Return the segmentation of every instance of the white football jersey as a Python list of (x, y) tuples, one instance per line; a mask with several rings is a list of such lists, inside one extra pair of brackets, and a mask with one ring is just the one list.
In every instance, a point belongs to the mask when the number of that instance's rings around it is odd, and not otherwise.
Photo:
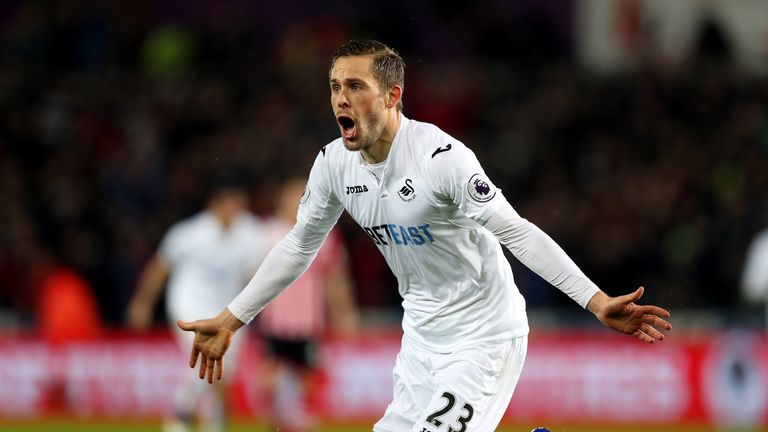
[(162, 241), (158, 253), (169, 264), (170, 272), (166, 294), (166, 300), (169, 319), (174, 323), (176, 319), (189, 320), (214, 317), (242, 290), (243, 284), (258, 266), (268, 246), (257, 218), (248, 213), (239, 214), (226, 230), (214, 215), (208, 211), (203, 211), (172, 226)]
[(528, 334), (524, 300), (514, 283), (511, 269), (496, 238), (482, 225), (505, 200), (500, 192), (487, 177), (473, 152), (463, 144), (433, 125), (408, 119), (401, 115), (400, 125), (383, 168), (367, 164), (360, 153), (346, 150), (340, 138), (325, 146), (315, 160), (298, 212), (298, 223), (311, 232), (328, 232), (345, 209), (379, 248), (398, 280), (404, 310), (403, 329), (407, 335), (437, 351), (449, 351), (461, 344), (484, 340), (507, 339)]
[(761, 302), (765, 302), (766, 306), (766, 318), (768, 323), (768, 230), (764, 230), (752, 241), (747, 252), (745, 265), (743, 270), (741, 283), (743, 296), (747, 301), (756, 303)]

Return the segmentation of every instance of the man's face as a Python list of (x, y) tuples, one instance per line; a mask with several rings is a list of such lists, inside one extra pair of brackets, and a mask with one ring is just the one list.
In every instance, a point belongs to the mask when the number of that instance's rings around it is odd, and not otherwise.
[(213, 195), (209, 204), (216, 214), (223, 218), (224, 223), (229, 223), (240, 213), (248, 209), (248, 197), (247, 193), (244, 189), (237, 187), (223, 189)]
[(385, 97), (372, 73), (372, 66), (373, 58), (368, 56), (339, 57), (333, 67), (330, 78), (331, 100), (333, 110), (346, 148), (351, 151), (364, 150), (368, 148), (381, 137), (384, 126)]

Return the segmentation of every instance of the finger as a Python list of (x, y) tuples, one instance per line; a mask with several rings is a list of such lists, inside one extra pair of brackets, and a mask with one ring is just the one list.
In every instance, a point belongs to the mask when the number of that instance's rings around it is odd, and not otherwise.
[(670, 312), (663, 308), (657, 306), (649, 305), (643, 305), (637, 307), (636, 311), (640, 312), (646, 315), (653, 315), (666, 318), (671, 316)]
[(652, 326), (666, 330), (671, 330), (672, 328), (671, 324), (665, 320), (654, 315), (644, 315), (641, 321)]
[(200, 379), (204, 379), (208, 360), (207, 356), (203, 355), (201, 355), (201, 360), (200, 364), (199, 377)]
[(179, 320), (177, 320), (177, 326), (181, 329), (185, 331), (195, 331), (196, 329), (196, 322), (186, 322)]
[(216, 360), (217, 367), (217, 371), (216, 378), (220, 382), (223, 376), (223, 358)]
[(654, 340), (659, 341), (660, 341), (664, 340), (664, 336), (660, 331), (648, 324), (642, 324), (641, 326), (641, 330), (646, 334), (653, 338)]
[(191, 368), (195, 368), (197, 361), (200, 352), (194, 344), (193, 345), (189, 362), (189, 364)]
[(216, 361), (212, 358), (208, 358), (207, 367), (206, 369), (207, 381), (212, 384), (213, 382), (214, 374), (214, 370)]
[(654, 343), (655, 340), (650, 336), (642, 331), (642, 330), (639, 329), (634, 332), (633, 331), (633, 336), (644, 342), (650, 343)]

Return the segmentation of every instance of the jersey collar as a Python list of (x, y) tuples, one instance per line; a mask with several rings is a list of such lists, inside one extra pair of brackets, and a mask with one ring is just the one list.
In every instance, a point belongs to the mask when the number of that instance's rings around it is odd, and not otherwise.
[[(405, 140), (404, 136), (405, 132), (404, 131), (410, 121), (401, 111), (399, 125), (388, 154), (384, 162), (385, 164), (379, 187), (379, 196), (383, 198), (388, 196), (388, 189), (387, 187), (398, 160), (398, 152), (397, 150), (401, 141)], [(367, 162), (363, 159), (362, 155), (359, 155), (360, 166), (366, 169)]]

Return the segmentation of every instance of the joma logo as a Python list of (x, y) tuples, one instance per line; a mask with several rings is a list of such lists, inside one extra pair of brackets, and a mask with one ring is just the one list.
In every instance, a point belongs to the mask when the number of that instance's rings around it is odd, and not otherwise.
[(346, 193), (347, 195), (368, 192), (368, 189), (366, 185), (356, 185), (354, 186), (346, 186)]

